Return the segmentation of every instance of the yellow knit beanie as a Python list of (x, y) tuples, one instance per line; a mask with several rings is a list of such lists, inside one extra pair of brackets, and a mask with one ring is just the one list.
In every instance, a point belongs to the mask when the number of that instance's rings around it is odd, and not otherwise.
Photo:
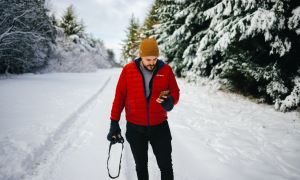
[(139, 51), (139, 53), (140, 57), (151, 56), (157, 56), (158, 58), (159, 54), (159, 51), (157, 43), (155, 39), (153, 38), (146, 38), (148, 39), (143, 39), (140, 44)]

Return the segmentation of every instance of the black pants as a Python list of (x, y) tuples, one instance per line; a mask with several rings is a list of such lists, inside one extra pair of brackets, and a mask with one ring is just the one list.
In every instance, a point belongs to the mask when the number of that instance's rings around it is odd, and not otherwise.
[(162, 124), (154, 126), (146, 127), (144, 126), (140, 126), (127, 122), (126, 138), (130, 145), (136, 165), (136, 169), (138, 180), (149, 180), (148, 167), (148, 142), (150, 142), (159, 167), (161, 172), (161, 180), (174, 180), (171, 154), (172, 150), (171, 141), (172, 139), (168, 123), (166, 120)]

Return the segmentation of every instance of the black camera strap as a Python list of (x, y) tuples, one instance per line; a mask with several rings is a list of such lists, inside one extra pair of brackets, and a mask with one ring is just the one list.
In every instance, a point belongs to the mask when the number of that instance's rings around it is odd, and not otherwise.
[(113, 144), (116, 144), (112, 142), (111, 142), (109, 146), (109, 150), (108, 154), (107, 165), (108, 174), (111, 179), (115, 179), (119, 177), (121, 168), (121, 163), (122, 155), (124, 147), (124, 142), (121, 142), (122, 146), (121, 155), (119, 164), (119, 168), (117, 176), (111, 176), (108, 165), (109, 164), (110, 154), (111, 148)]

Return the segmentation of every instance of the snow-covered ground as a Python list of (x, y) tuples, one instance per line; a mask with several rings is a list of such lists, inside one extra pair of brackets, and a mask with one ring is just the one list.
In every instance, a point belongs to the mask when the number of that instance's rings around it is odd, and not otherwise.
[[(0, 180), (18, 180), (22, 179), (31, 180), (104, 180), (108, 179), (106, 164), (109, 143), (106, 139), (109, 127), (109, 118), (111, 105), (120, 69), (100, 70), (96, 73), (58, 73), (38, 75), (28, 74), (0, 81)], [(178, 105), (169, 114), (169, 122), (173, 139), (173, 159), (175, 179), (180, 180), (236, 180), (263, 180), (267, 179), (278, 180), (300, 180), (300, 114), (296, 112), (288, 113), (275, 112), (272, 106), (253, 103), (240, 96), (214, 90), (209, 86), (197, 86), (178, 80), (181, 91), (181, 98)], [(125, 142), (120, 180), (136, 180), (133, 158), (128, 143)], [(160, 174), (150, 145), (149, 154), (149, 164), (150, 180), (160, 179)], [(119, 144), (112, 147), (110, 166), (112, 174), (116, 174), (121, 147)], [(120, 122), (123, 135), (125, 130), (124, 113)]]

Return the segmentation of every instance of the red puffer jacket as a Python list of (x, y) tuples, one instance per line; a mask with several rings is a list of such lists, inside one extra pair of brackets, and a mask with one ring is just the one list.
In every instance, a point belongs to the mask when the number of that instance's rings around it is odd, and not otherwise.
[(179, 98), (179, 88), (176, 81), (175, 77), (170, 66), (162, 61), (158, 60), (149, 86), (150, 88), (150, 94), (148, 100), (145, 94), (144, 82), (142, 73), (139, 68), (141, 58), (138, 58), (125, 66), (122, 71), (117, 84), (116, 90), (111, 112), (111, 120), (119, 121), (121, 113), (125, 105), (126, 120), (134, 124), (145, 126), (149, 125), (151, 126), (156, 125), (161, 123), (167, 119), (167, 112), (163, 108), (156, 100), (159, 96), (160, 92), (166, 90), (170, 90), (170, 94), (173, 99), (174, 106), (178, 102)]

